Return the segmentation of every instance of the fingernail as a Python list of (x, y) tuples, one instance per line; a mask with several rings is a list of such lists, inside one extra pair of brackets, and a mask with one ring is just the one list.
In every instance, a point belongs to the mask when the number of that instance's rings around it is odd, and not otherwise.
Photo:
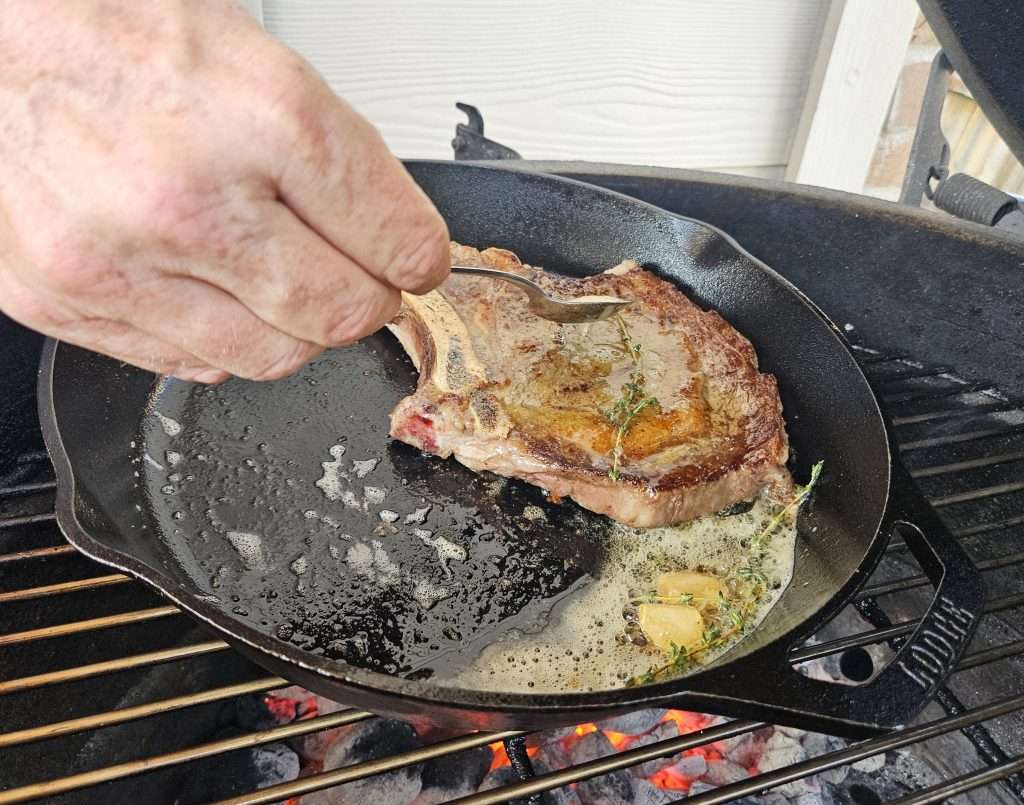
[(213, 369), (209, 369), (196, 374), (193, 379), (194, 382), (211, 385), (223, 382), (231, 376), (228, 373), (221, 370)]

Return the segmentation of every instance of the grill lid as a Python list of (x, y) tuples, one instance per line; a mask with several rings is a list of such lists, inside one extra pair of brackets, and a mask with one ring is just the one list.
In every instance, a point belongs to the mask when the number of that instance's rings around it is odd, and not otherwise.
[(1017, 6), (1004, 0), (917, 0), (949, 60), (987, 116), (1017, 158), (1024, 163), (1024, 80), (1024, 28), (1015, 21)]

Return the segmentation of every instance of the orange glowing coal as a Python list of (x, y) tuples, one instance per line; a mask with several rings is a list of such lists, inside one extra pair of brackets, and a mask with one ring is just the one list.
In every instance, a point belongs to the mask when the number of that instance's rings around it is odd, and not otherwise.
[[(679, 734), (691, 733), (709, 726), (712, 718), (703, 714), (679, 710), (668, 710), (661, 722), (672, 721), (676, 723)], [(660, 771), (648, 778), (656, 786), (675, 791), (687, 791), (695, 779), (684, 774), (671, 766)], [(617, 752), (627, 750), (640, 736), (621, 733), (603, 729), (602, 731)], [(597, 724), (589, 722), (578, 725), (571, 734), (561, 739), (564, 748), (568, 750), (584, 736), (599, 730)], [(704, 747), (699, 747), (685, 751), (682, 756), (702, 755), (709, 764), (722, 758), (720, 746), (714, 744)], [(511, 764), (502, 743), (498, 742), (489, 745), (493, 753), (491, 771)], [(540, 747), (527, 747), (527, 755), (532, 758), (540, 751)]]
[[(502, 767), (512, 765), (502, 742), (496, 742), (488, 745), (491, 749), (493, 754), (492, 762), (489, 771), (493, 771)], [(527, 747), (526, 751), (529, 758), (533, 758), (539, 751), (540, 747)]]

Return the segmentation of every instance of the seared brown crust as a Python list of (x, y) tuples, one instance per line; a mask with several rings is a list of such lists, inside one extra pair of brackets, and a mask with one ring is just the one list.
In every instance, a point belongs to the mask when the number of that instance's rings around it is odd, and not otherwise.
[(391, 327), (422, 371), (416, 393), (402, 401), (392, 414), (392, 436), (430, 452), (453, 456), (471, 468), (522, 478), (615, 519), (637, 526), (667, 525), (712, 512), (750, 498), (768, 484), (790, 484), (784, 468), (788, 447), (775, 378), (758, 372), (754, 347), (716, 313), (699, 310), (678, 288), (629, 261), (603, 274), (581, 279), (553, 274), (521, 264), (513, 253), (492, 248), (482, 252), (453, 243), (453, 263), (494, 266), (526, 275), (559, 296), (610, 295), (634, 300), (622, 315), (631, 338), (642, 345), (642, 365), (648, 392), (659, 401), (638, 415), (624, 436), (619, 479), (609, 477), (615, 429), (605, 417), (637, 366), (620, 347), (616, 322), (563, 326), (541, 321), (527, 311), (522, 294), (503, 283), (459, 276), (425, 297), (409, 297)]

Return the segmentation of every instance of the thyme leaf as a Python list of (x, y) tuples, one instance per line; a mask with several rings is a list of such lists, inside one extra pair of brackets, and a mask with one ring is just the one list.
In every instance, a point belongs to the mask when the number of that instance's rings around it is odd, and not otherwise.
[(611, 452), (612, 466), (607, 473), (612, 480), (618, 480), (620, 476), (620, 466), (623, 455), (623, 441), (634, 421), (646, 408), (660, 404), (656, 397), (646, 393), (646, 377), (644, 373), (642, 361), (642, 346), (634, 341), (622, 316), (617, 316), (616, 320), (620, 336), (620, 344), (615, 347), (628, 355), (634, 366), (627, 382), (623, 384), (619, 399), (608, 409), (601, 412), (606, 421), (615, 428), (615, 438)]

